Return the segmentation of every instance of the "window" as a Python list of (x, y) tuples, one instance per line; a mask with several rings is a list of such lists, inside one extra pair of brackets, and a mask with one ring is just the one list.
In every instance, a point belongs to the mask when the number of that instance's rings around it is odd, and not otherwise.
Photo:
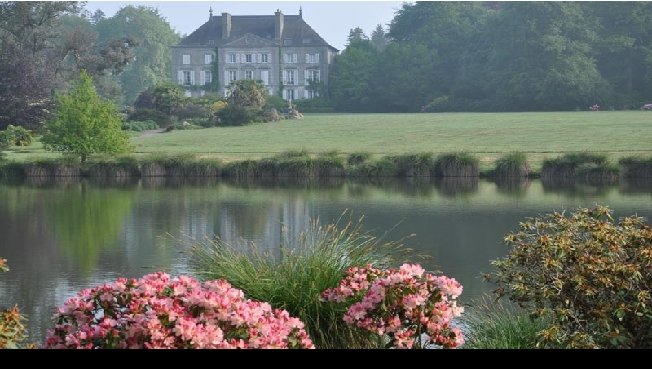
[(253, 70), (246, 70), (245, 73), (245, 79), (248, 80), (252, 80), (253, 78)]
[(319, 96), (318, 92), (311, 90), (305, 90), (304, 93), (304, 95), (306, 99), (310, 99), (314, 98), (319, 97)]
[(245, 54), (245, 62), (248, 63), (252, 63), (253, 61), (253, 59), (252, 54)]
[(320, 54), (319, 53), (316, 53), (312, 54), (305, 54), (305, 57), (306, 63), (311, 64), (315, 64), (319, 63), (319, 58)]
[(200, 74), (200, 81), (202, 85), (207, 85), (211, 83), (212, 81), (212, 75), (211, 71), (201, 71)]
[(305, 83), (306, 85), (310, 83), (311, 82), (320, 82), (320, 70), (316, 69), (306, 69), (305, 72)]
[(183, 74), (182, 83), (184, 85), (191, 85), (192, 83), (192, 72), (190, 71), (183, 71), (182, 74)]
[(293, 54), (284, 54), (284, 63), (297, 63), (297, 54), (295, 53), (291, 53)]
[(232, 53), (228, 53), (227, 56), (226, 62), (229, 63), (236, 63), (236, 54)]
[(261, 62), (264, 63), (269, 63), (270, 55), (271, 54), (269, 54), (263, 53), (265, 54), (261, 54)]
[[(260, 74), (261, 76), (261, 78), (260, 78), (262, 82), (265, 86), (269, 85), (269, 71), (267, 70), (261, 70)], [(263, 55), (265, 55), (264, 53)]]
[(292, 39), (284, 39), (283, 42), (284, 45), (291, 45), (292, 43)]
[(182, 59), (182, 64), (186, 65), (190, 64), (190, 55), (188, 54), (183, 54)]
[(206, 65), (211, 64), (213, 61), (213, 54), (205, 54), (205, 61), (204, 61)]
[(232, 83), (233, 81), (237, 80), (237, 71), (235, 70), (231, 70), (227, 71), (227, 77), (226, 79), (228, 83)]
[(284, 70), (284, 84), (289, 85), (294, 85), (296, 80), (296, 70)]
[(293, 89), (284, 89), (283, 91), (284, 99), (289, 100), (294, 100), (295, 98), (295, 90)]

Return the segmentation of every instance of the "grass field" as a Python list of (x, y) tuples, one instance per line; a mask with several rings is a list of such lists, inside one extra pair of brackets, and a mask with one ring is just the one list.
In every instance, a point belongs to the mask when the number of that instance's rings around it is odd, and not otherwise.
[[(267, 157), (283, 151), (304, 149), (316, 153), (336, 150), (342, 153), (364, 151), (375, 155), (427, 152), (439, 153), (465, 151), (476, 155), (484, 166), (508, 151), (524, 151), (535, 168), (540, 167), (542, 160), (566, 152), (585, 151), (606, 153), (613, 161), (623, 156), (638, 155), (650, 156), (652, 152), (652, 113), (643, 111), (602, 112), (494, 113), (375, 114), (309, 114), (302, 120), (244, 126), (178, 131), (146, 137), (136, 137), (132, 139), (137, 154), (156, 153), (174, 154), (181, 153), (196, 153), (203, 157), (217, 158), (227, 161)], [(47, 155), (38, 144), (13, 153), (8, 157), (21, 161), (31, 157)]]

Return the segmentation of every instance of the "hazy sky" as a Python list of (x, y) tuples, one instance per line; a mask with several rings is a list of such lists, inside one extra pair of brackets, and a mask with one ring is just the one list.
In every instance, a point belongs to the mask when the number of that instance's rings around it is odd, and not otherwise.
[(303, 19), (328, 42), (333, 46), (341, 50), (343, 49), (350, 29), (359, 26), (369, 35), (378, 24), (387, 25), (401, 6), (402, 2), (396, 1), (317, 1), (306, 0), (302, 1), (189, 1), (185, 2), (177, 1), (88, 1), (86, 8), (93, 13), (97, 9), (103, 10), (107, 16), (112, 16), (122, 7), (130, 4), (156, 7), (176, 31), (188, 35), (208, 20), (209, 6), (213, 9), (215, 15), (225, 12), (235, 15), (272, 15), (276, 9), (280, 9), (285, 14), (298, 14), (299, 6), (303, 8)]

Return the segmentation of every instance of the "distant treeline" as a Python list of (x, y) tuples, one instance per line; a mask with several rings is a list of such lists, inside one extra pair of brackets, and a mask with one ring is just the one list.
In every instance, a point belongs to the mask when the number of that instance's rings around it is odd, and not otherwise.
[(481, 111), (530, 111), (585, 110), (597, 104), (600, 109), (637, 109), (652, 99), (652, 2), (419, 2), (405, 3), (392, 20), (387, 35), (380, 26), (369, 38), (358, 28), (351, 30), (347, 47), (335, 60), (330, 76), (329, 99), (335, 110), (354, 112)]
[(84, 2), (66, 1), (44, 2), (34, 1), (0, 2), (0, 130), (10, 124), (35, 129), (51, 118), (54, 105), (54, 95), (69, 90), (72, 81), (77, 79), (81, 70), (85, 70), (92, 78), (98, 92), (119, 105), (131, 104), (139, 93), (150, 86), (169, 81), (170, 60), (169, 47), (176, 44), (180, 38), (156, 9), (151, 7), (126, 5), (109, 18), (99, 9), (92, 14), (84, 9)]

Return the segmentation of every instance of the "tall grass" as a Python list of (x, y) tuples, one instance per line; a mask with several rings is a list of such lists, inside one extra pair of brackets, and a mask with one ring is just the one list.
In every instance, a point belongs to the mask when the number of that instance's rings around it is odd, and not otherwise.
[(204, 279), (226, 279), (235, 287), (243, 290), (248, 298), (269, 302), (273, 307), (286, 309), (292, 315), (300, 318), (306, 325), (307, 331), (318, 348), (370, 348), (381, 347), (376, 337), (348, 325), (342, 320), (346, 309), (339, 304), (320, 302), (320, 293), (337, 285), (349, 267), (370, 264), (380, 267), (395, 266), (405, 259), (411, 251), (397, 242), (388, 242), (362, 231), (362, 222), (345, 221), (341, 218), (336, 224), (321, 225), (319, 221), (311, 221), (310, 226), (296, 239), (285, 238), (280, 248), (280, 256), (276, 257), (269, 252), (262, 251), (252, 244), (238, 248), (217, 239), (196, 244), (192, 250), (192, 264), (197, 275)]
[(623, 177), (628, 178), (652, 178), (652, 157), (647, 158), (633, 157), (627, 157), (621, 159), (619, 163), (622, 170)]
[(571, 153), (552, 159), (546, 159), (543, 163), (541, 174), (541, 180), (561, 180), (576, 179), (577, 175), (582, 175), (590, 171), (595, 174), (599, 169), (604, 168), (606, 172), (610, 170), (606, 155), (584, 152), (580, 153)]
[(438, 177), (479, 177), (479, 160), (470, 154), (466, 153), (452, 153), (450, 154), (445, 154), (438, 156), (434, 163), (433, 174)]
[(527, 158), (525, 154), (521, 152), (513, 152), (499, 158), (496, 162), (495, 167), (494, 176), (498, 178), (510, 178), (527, 177), (529, 174), (531, 169), (527, 161)]
[(548, 321), (530, 318), (527, 313), (516, 306), (501, 302), (496, 302), (486, 295), (476, 303), (466, 308), (464, 313), (460, 319), (460, 323), (465, 328), (466, 342), (463, 348), (480, 349), (529, 349), (536, 348), (538, 332), (549, 327)]

